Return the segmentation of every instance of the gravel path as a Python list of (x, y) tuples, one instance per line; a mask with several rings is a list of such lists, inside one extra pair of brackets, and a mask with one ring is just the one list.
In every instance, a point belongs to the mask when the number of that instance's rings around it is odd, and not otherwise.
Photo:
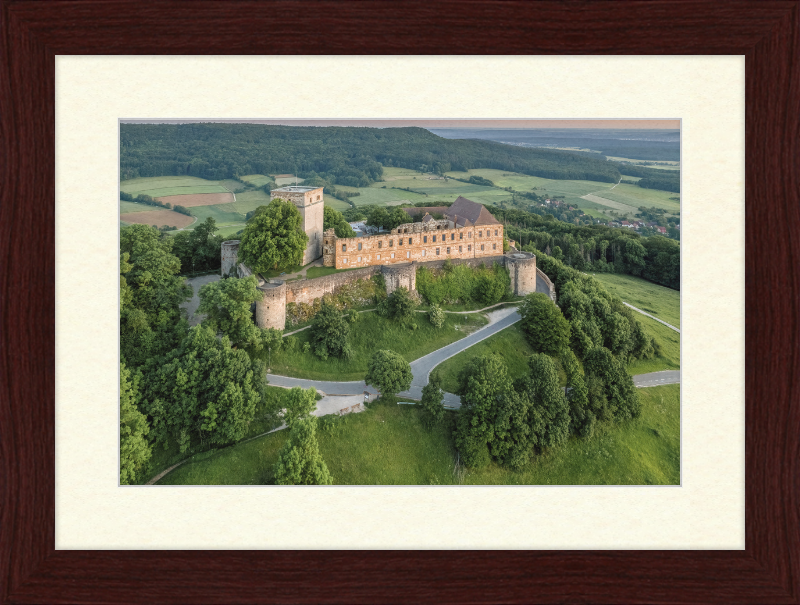
[(623, 304), (629, 308), (638, 312), (639, 313), (651, 318), (664, 325), (679, 333), (680, 333), (680, 329), (646, 312), (642, 310), (637, 308), (630, 304), (623, 301)]

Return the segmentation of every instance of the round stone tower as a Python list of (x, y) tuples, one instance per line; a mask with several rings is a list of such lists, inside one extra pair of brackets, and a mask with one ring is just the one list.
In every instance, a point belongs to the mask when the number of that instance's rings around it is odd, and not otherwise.
[(381, 266), (381, 271), (385, 282), (387, 295), (391, 294), (394, 290), (400, 287), (405, 287), (410, 291), (415, 290), (416, 284), (416, 269), (415, 262), (401, 264), (387, 265)]
[(221, 245), (221, 273), (222, 277), (226, 277), (230, 275), (237, 276), (239, 271), (237, 270), (238, 264), (238, 249), (240, 244), (240, 240), (229, 240), (223, 242)]
[(506, 255), (506, 266), (509, 272), (511, 284), (511, 288), (514, 295), (524, 296), (530, 293), (536, 292), (537, 282), (536, 257), (532, 253), (524, 252), (518, 252)]
[(262, 299), (256, 302), (256, 325), (260, 328), (274, 328), (280, 330), (285, 329), (286, 293), (286, 289), (285, 282), (278, 280), (270, 280), (270, 281), (259, 285), (258, 288), (262, 293)]

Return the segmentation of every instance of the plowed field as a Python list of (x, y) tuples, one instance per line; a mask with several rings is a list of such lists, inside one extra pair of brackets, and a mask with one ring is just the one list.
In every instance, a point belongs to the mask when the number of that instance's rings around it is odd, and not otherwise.
[(174, 195), (155, 198), (162, 202), (187, 207), (211, 205), (229, 203), (234, 202), (233, 194), (229, 192), (224, 193), (204, 193), (180, 195)]
[(193, 223), (196, 218), (175, 212), (171, 210), (155, 210), (153, 211), (148, 211), (120, 214), (120, 221), (127, 223), (131, 223), (161, 226), (166, 225), (181, 228), (185, 227)]

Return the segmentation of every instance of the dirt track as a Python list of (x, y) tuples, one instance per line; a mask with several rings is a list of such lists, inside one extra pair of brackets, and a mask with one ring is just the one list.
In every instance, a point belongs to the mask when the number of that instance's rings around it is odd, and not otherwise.
[(234, 202), (233, 193), (228, 192), (224, 193), (189, 194), (185, 195), (174, 195), (155, 198), (163, 203), (169, 203), (173, 205), (180, 205), (189, 208), (189, 207), (222, 204)]

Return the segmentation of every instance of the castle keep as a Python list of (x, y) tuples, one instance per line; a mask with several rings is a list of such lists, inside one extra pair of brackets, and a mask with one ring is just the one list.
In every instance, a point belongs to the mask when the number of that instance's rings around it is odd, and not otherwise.
[[(537, 291), (537, 279), (555, 301), (555, 290), (549, 279), (536, 267), (536, 256), (522, 251), (503, 255), (503, 226), (481, 205), (461, 197), (449, 208), (430, 208), (443, 215), (444, 219), (436, 219), (426, 212), (422, 222), (402, 224), (389, 233), (355, 238), (337, 238), (332, 228), (323, 232), (323, 199), (322, 188), (291, 186), (273, 190), (270, 196), (291, 200), (303, 215), (303, 228), (310, 238), (303, 259), (304, 265), (322, 256), (324, 266), (353, 270), (317, 278), (287, 282), (256, 276), (264, 298), (256, 303), (256, 324), (262, 328), (285, 329), (287, 303), (310, 303), (344, 284), (382, 274), (388, 295), (400, 287), (416, 290), (416, 269), (418, 265), (441, 266), (447, 258), (455, 264), (480, 265), (500, 264), (509, 270), (513, 294), (521, 296)], [(239, 240), (228, 240), (221, 245), (221, 276), (236, 275), (241, 278), (252, 274), (250, 269), (238, 261)], [(413, 208), (410, 212), (425, 210)]]

